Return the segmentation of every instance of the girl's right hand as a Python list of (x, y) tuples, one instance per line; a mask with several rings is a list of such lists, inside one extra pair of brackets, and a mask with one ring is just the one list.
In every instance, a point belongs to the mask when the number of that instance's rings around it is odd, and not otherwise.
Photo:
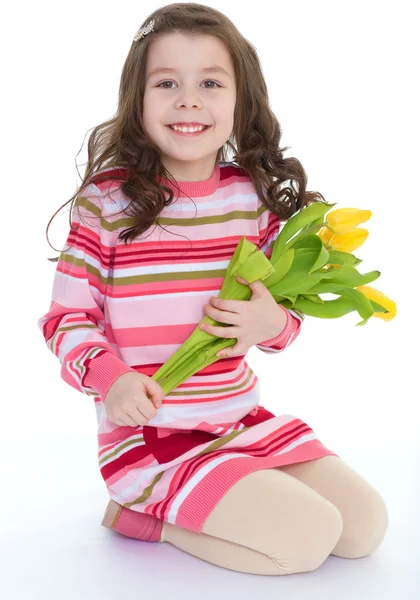
[[(126, 425), (130, 426), (145, 425), (156, 415), (156, 407), (160, 407), (164, 396), (164, 392), (160, 385), (153, 379), (143, 374), (135, 372), (129, 372), (123, 374), (115, 380), (109, 389), (105, 397), (104, 404), (108, 419), (118, 425)], [(148, 393), (152, 398), (147, 397)]]

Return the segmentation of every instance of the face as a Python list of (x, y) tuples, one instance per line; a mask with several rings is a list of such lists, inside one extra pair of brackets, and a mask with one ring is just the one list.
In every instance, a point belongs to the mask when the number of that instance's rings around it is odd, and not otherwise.
[[(236, 99), (236, 91), (234, 67), (229, 53), (221, 41), (214, 36), (206, 35), (191, 37), (178, 33), (158, 35), (149, 48), (146, 70), (146, 76), (143, 111), (144, 127), (149, 135), (160, 149), (162, 154), (162, 163), (178, 181), (201, 181), (211, 177), (218, 151), (232, 134)], [(197, 135), (179, 135), (166, 125), (181, 122), (211, 125), (204, 132)], [(215, 66), (223, 68), (226, 72), (205, 70)], [(152, 72), (161, 68), (167, 71)]]

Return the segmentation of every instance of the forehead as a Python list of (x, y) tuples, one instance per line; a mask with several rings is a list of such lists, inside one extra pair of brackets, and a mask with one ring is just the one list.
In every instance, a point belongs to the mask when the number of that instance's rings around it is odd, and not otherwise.
[(221, 73), (233, 75), (233, 64), (229, 53), (221, 40), (211, 35), (187, 35), (179, 33), (157, 35), (149, 47), (147, 62), (147, 77), (159, 69), (165, 72), (188, 72), (192, 71), (203, 72), (209, 72), (215, 68)]

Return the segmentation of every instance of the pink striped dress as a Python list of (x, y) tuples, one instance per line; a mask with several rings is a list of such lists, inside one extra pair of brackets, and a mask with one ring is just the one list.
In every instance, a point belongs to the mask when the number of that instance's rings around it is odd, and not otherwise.
[[(49, 311), (39, 319), (38, 324), (48, 348), (60, 359), (62, 380), (91, 399), (96, 409), (99, 469), (111, 498), (125, 507), (148, 514), (198, 533), (217, 503), (235, 482), (251, 472), (337, 454), (326, 448), (310, 426), (294, 415), (284, 414), (276, 416), (261, 405), (259, 380), (243, 356), (221, 359), (192, 376), (164, 398), (162, 406), (147, 426), (120, 426), (108, 420), (103, 401), (112, 383), (124, 373), (133, 371), (152, 376), (188, 337), (205, 314), (204, 307), (210, 297), (219, 295), (226, 269), (238, 243), (244, 235), (270, 258), (273, 244), (282, 223), (259, 199), (249, 175), (235, 164), (216, 162), (212, 176), (200, 182), (179, 182), (182, 193), (168, 180), (161, 180), (175, 191), (175, 200), (159, 214), (159, 226), (152, 226), (128, 245), (118, 239), (118, 233), (134, 224), (134, 218), (119, 212), (131, 202), (122, 192), (116, 173), (127, 173), (122, 169), (105, 169), (106, 181), (93, 180), (77, 198), (82, 220), (74, 209), (72, 223), (79, 228), (70, 232), (56, 268)], [(272, 355), (286, 350), (298, 337), (304, 317), (302, 313), (281, 307), (287, 314), (287, 323), (281, 335), (256, 345), (263, 352)], [(271, 356), (267, 360), (282, 360)]]

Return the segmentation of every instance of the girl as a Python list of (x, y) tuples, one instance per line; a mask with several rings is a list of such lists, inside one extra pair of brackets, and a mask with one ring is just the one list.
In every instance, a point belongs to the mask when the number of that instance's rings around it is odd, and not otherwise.
[[(122, 72), (118, 112), (113, 119), (95, 128), (90, 138), (87, 172), (78, 192), (67, 245), (58, 258), (50, 310), (37, 321), (49, 348), (60, 360), (63, 381), (92, 398), (97, 412), (99, 468), (111, 499), (101, 524), (122, 534), (146, 541), (166, 541), (213, 564), (245, 573), (280, 575), (315, 570), (330, 554), (352, 559), (372, 554), (382, 542), (388, 525), (387, 509), (379, 493), (318, 439), (310, 426), (294, 415), (274, 415), (259, 404), (259, 379), (245, 360), (248, 349), (254, 345), (273, 360), (297, 339), (305, 316), (276, 302), (260, 280), (251, 284), (252, 296), (248, 302), (217, 299), (226, 269), (240, 239), (245, 236), (269, 257), (283, 221), (310, 202), (324, 201), (320, 194), (306, 192), (306, 173), (296, 158), (283, 159), (279, 124), (271, 110), (257, 54), (228, 18), (215, 9), (195, 3), (175, 3), (154, 11), (136, 34)], [(152, 376), (186, 339), (206, 314), (222, 325), (208, 327), (208, 333), (237, 340), (224, 356), (163, 397), (162, 389)], [(228, 148), (235, 150), (234, 162), (226, 160)], [(286, 184), (297, 181), (298, 191)]]

